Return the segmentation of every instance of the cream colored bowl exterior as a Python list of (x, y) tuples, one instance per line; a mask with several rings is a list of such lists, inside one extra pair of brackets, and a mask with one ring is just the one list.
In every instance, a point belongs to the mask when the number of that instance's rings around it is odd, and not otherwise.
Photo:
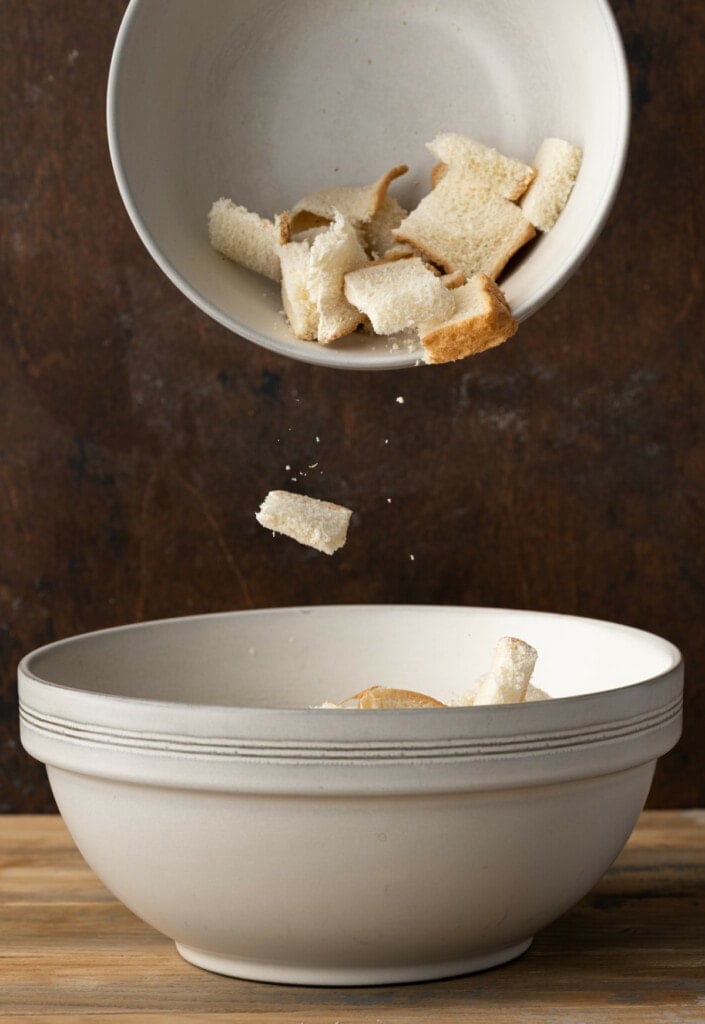
[[(27, 657), (20, 666), (21, 740), (28, 751), (45, 762), (60, 811), (85, 858), (107, 885), (135, 913), (175, 940), (184, 957), (208, 969), (259, 980), (332, 985), (387, 983), (448, 976), (500, 963), (524, 951), (533, 935), (586, 893), (622, 849), (645, 802), (657, 757), (676, 743), (681, 725), (682, 669), (679, 652), (664, 640), (629, 628), (564, 616), (480, 609), (358, 606), (233, 613), (125, 627), (53, 644)], [(463, 664), (465, 675), (484, 667), (477, 653), (506, 632), (540, 643), (544, 665), (538, 681), (563, 698), (500, 708), (360, 712), (309, 710), (305, 699), (320, 700), (322, 685), (333, 698), (371, 680), (395, 683), (394, 664), (410, 684), (447, 697)], [(278, 707), (286, 693), (294, 706)]]
[(108, 86), (108, 136), (117, 183), (136, 229), (159, 266), (183, 293), (216, 321), (244, 337), (295, 359), (343, 368), (397, 368), (416, 364), (419, 350), (359, 333), (327, 347), (296, 340), (283, 320), (278, 286), (219, 257), (208, 245), (206, 219), (212, 201), (225, 195), (269, 218), (310, 192), (332, 184), (365, 184), (399, 163), (408, 163), (411, 172), (392, 189), (409, 210), (428, 190), (432, 158), (423, 145), (442, 130), (462, 131), (528, 162), (545, 136), (563, 137), (584, 148), (584, 162), (575, 189), (557, 224), (501, 282), (517, 319), (529, 317), (572, 275), (600, 233), (620, 183), (629, 134), (629, 84), (620, 38), (607, 0), (533, 0), (528, 14), (526, 0), (445, 0), (439, 5), (420, 0), (308, 0), (296, 3), (285, 0), (131, 0), (116, 42)]

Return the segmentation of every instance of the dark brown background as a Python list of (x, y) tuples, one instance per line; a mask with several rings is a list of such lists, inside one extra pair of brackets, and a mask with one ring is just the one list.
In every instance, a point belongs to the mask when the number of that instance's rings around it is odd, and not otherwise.
[[(16, 728), (16, 662), (30, 648), (79, 631), (174, 614), (309, 602), (438, 602), (550, 609), (624, 621), (665, 635), (684, 649), (688, 672), (685, 734), (679, 747), (659, 764), (651, 806), (705, 805), (702, 723), (705, 713), (705, 558), (702, 539), (705, 504), (705, 347), (702, 287), (705, 54), (705, 4), (615, 2), (630, 59), (634, 105), (632, 146), (622, 191), (606, 231), (580, 272), (507, 346), (457, 365), (378, 374), (337, 372), (289, 362), (231, 335), (191, 306), (163, 277), (137, 239), (120, 202), (108, 160), (104, 124), (104, 90), (112, 43), (125, 5), (121, 0), (2, 0), (0, 32), (3, 130), (3, 300), (0, 345), (0, 811), (42, 811), (54, 808), (43, 770), (19, 749)], [(286, 486), (293, 475), (304, 491), (350, 505), (355, 511), (348, 545), (332, 560), (263, 531), (252, 515), (269, 488)]]

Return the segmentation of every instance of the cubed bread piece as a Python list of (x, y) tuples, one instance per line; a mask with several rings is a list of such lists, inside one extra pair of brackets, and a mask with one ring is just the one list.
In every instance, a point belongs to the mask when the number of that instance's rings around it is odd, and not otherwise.
[(420, 321), (435, 317), (443, 319), (451, 315), (455, 307), (454, 295), (443, 284), (441, 279), (428, 270), (419, 256), (406, 259), (376, 263), (347, 274), (344, 283), (346, 299), (368, 316), (376, 333), (384, 335), (395, 333), (416, 325)]
[(213, 203), (209, 214), (208, 226), (211, 245), (219, 252), (236, 263), (276, 281), (280, 281), (279, 245), (286, 239), (290, 226), (287, 215), (280, 215), (276, 224), (227, 199), (222, 198)]
[(330, 502), (284, 491), (275, 490), (268, 493), (256, 516), (257, 521), (264, 527), (330, 555), (345, 545), (349, 523), (352, 513), (350, 509)]
[(327, 344), (354, 331), (363, 318), (359, 310), (350, 304), (344, 295), (344, 277), (349, 272), (367, 264), (367, 255), (360, 244), (356, 230), (340, 213), (336, 213), (334, 221), (326, 231), (316, 236), (311, 246), (307, 285), (310, 296), (317, 309), (318, 315), (317, 335), (319, 343)]
[(394, 197), (386, 195), (381, 204), (370, 220), (362, 225), (362, 231), (366, 249), (371, 257), (382, 257), (388, 250), (396, 247), (396, 242), (391, 231), (398, 226), (407, 214)]
[(450, 166), (441, 181), (392, 233), (397, 240), (411, 245), (447, 272), (462, 270), (468, 278), (478, 273), (483, 273), (495, 279), (515, 252), (535, 235), (535, 229), (516, 205), (491, 190), (477, 186), (471, 176), (461, 169)]
[(476, 275), (465, 284), (449, 292), (455, 303), (455, 310), (452, 316), (444, 321), (437, 319), (424, 322), (419, 325), (419, 336), (425, 352), (425, 361), (432, 364), (445, 363), (472, 355), (501, 344), (516, 332), (518, 325), (511, 312), (501, 291), (487, 275)]
[(520, 205), (524, 216), (541, 231), (547, 232), (554, 226), (569, 197), (578, 174), (582, 159), (581, 149), (561, 139), (550, 138), (543, 141), (534, 160), (537, 173), (534, 181), (522, 199)]
[(535, 649), (520, 639), (512, 637), (502, 637), (498, 643), (495, 650), (491, 669), (483, 678), (473, 700), (474, 706), (520, 702), (524, 700), (537, 657), (537, 653)]
[[(463, 169), (475, 180), (476, 184), (488, 188), (509, 200), (515, 200), (525, 192), (535, 176), (534, 168), (518, 160), (505, 156), (492, 148), (485, 146), (465, 135), (457, 133), (440, 133), (431, 143), (427, 143), (427, 147), (434, 156), (444, 164)], [(439, 174), (444, 173), (434, 168), (432, 175), (432, 185), (438, 184), (434, 179)]]
[(332, 221), (337, 211), (356, 226), (369, 221), (381, 207), (391, 181), (408, 171), (407, 165), (399, 165), (388, 171), (377, 181), (367, 186), (343, 186), (331, 187), (307, 196), (294, 205), (291, 212), (294, 233), (303, 230), (323, 221)]
[(280, 248), (281, 279), (283, 307), (293, 334), (303, 340), (316, 341), (318, 326), (318, 312), (316, 304), (312, 301), (308, 286), (308, 278), (311, 247), (309, 241), (292, 241)]

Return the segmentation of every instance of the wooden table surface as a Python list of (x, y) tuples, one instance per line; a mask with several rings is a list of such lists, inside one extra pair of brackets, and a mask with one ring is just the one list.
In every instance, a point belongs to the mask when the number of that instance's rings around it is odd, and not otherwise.
[(441, 982), (370, 988), (334, 989), (268, 985), (216, 976), (186, 964), (177, 954), (172, 943), (135, 917), (111, 896), (82, 860), (60, 819), (53, 816), (0, 816), (0, 1021), (79, 1022), (83, 1024), (119, 1019), (121, 1024), (227, 1020), (239, 1024), (299, 1022), (310, 1024), (457, 1022), (504, 1024), (529, 1021), (544, 1024), (674, 1024), (705, 1021), (705, 810), (645, 812), (622, 856), (589, 896), (536, 938), (528, 954), (506, 967)]

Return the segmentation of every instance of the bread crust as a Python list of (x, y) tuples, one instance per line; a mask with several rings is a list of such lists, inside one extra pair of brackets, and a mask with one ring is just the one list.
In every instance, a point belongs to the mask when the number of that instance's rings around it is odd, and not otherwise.
[(346, 704), (357, 699), (357, 708), (362, 709), (378, 709), (382, 708), (391, 709), (446, 707), (441, 701), (419, 692), (403, 689), (391, 688), (379, 686), (372, 686), (341, 703)]
[(434, 165), (431, 171), (430, 180), (432, 190), (436, 187), (445, 175), (448, 169), (448, 165), (441, 161)]
[(381, 206), (391, 182), (408, 171), (407, 164), (400, 164), (390, 169), (375, 182), (367, 186), (338, 186), (325, 189), (309, 195), (298, 201), (291, 209), (293, 233), (297, 233), (322, 223), (333, 220), (337, 211), (357, 226), (369, 222)]
[(420, 325), (420, 339), (424, 348), (426, 362), (432, 364), (446, 363), (476, 354), (501, 344), (516, 333), (519, 325), (512, 315), (503, 293), (487, 275), (477, 275), (465, 287), (474, 289), (473, 299), (477, 299), (477, 312), (473, 311), (466, 317), (431, 326)]

